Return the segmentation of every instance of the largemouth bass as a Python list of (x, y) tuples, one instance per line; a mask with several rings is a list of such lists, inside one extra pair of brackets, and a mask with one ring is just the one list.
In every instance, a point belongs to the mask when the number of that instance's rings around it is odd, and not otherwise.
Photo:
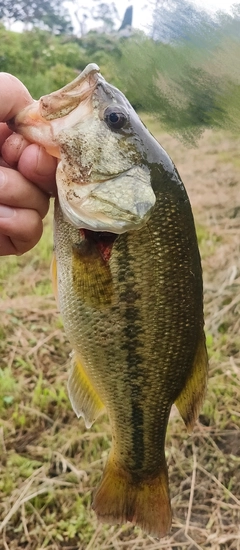
[(123, 94), (105, 81), (95, 64), (90, 64), (74, 81), (58, 91), (44, 97), (18, 114), (11, 126), (29, 140), (43, 145), (47, 151), (59, 158), (57, 173), (58, 198), (55, 203), (53, 279), (66, 332), (73, 348), (71, 369), (68, 386), (70, 398), (77, 415), (83, 417), (88, 428), (105, 409), (108, 413), (112, 434), (112, 446), (100, 484), (94, 496), (93, 507), (99, 519), (111, 523), (133, 522), (147, 533), (160, 538), (170, 532), (171, 512), (167, 468), (164, 449), (166, 432), (171, 406), (175, 403), (188, 429), (192, 430), (205, 394), (208, 361), (205, 344), (203, 310), (202, 272), (192, 211), (185, 188), (171, 159), (145, 127)]

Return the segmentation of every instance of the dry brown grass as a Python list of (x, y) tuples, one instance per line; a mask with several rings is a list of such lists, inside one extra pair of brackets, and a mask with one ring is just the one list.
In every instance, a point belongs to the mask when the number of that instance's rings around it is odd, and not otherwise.
[[(171, 535), (160, 541), (144, 536), (141, 531), (130, 526), (114, 527), (99, 524), (90, 506), (92, 492), (100, 476), (110, 444), (110, 436), (107, 418), (103, 417), (90, 431), (86, 431), (82, 421), (78, 421), (71, 409), (66, 392), (67, 360), (70, 349), (64, 335), (49, 283), (49, 266), (51, 246), (51, 230), (48, 220), (44, 238), (35, 250), (18, 259), (0, 259), (0, 285), (2, 296), (0, 304), (0, 328), (1, 378), (0, 401), (1, 416), (0, 433), (0, 490), (1, 498), (0, 509), (2, 524), (0, 547), (6, 550), (24, 549), (29, 550), (97, 550), (183, 549), (240, 550), (240, 280), (240, 140), (222, 133), (206, 132), (196, 148), (187, 149), (178, 141), (166, 135), (159, 136), (161, 142), (174, 159), (191, 198), (197, 226), (204, 270), (206, 328), (210, 359), (210, 376), (207, 396), (201, 416), (192, 434), (188, 435), (182, 422), (174, 409), (169, 425), (166, 449), (168, 461), (174, 520)], [(158, 129), (153, 124), (153, 132), (157, 135)]]

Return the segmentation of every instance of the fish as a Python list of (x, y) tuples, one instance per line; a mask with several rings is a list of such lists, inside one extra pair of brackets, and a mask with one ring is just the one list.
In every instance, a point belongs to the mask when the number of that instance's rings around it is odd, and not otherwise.
[(171, 408), (174, 402), (188, 430), (192, 430), (200, 411), (206, 391), (208, 364), (204, 327), (202, 270), (193, 215), (187, 192), (173, 161), (144, 125), (123, 93), (105, 80), (96, 64), (90, 63), (74, 81), (25, 108), (9, 124), (12, 129), (22, 134), (31, 142), (38, 143), (59, 160), (56, 175), (58, 197), (55, 201), (54, 224), (54, 256), (52, 266), (53, 283), (66, 333), (72, 347), (68, 391), (73, 408), (78, 417), (82, 417), (89, 429), (101, 413), (107, 412), (111, 429), (112, 443), (100, 483), (95, 492), (92, 505), (99, 520), (111, 524), (131, 522), (148, 534), (159, 539), (171, 531), (172, 513), (165, 448), (166, 432)]

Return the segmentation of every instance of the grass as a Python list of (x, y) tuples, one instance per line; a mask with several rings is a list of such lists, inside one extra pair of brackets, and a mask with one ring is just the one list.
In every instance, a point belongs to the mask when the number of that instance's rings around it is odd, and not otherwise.
[(187, 433), (180, 418), (174, 409), (169, 424), (166, 447), (173, 509), (173, 525), (171, 535), (159, 542), (142, 534), (141, 530), (128, 525), (111, 527), (98, 522), (91, 508), (92, 493), (100, 477), (110, 445), (110, 432), (106, 415), (87, 431), (82, 420), (77, 419), (71, 408), (67, 395), (66, 386), (70, 347), (66, 339), (52, 293), (49, 274), (52, 244), (51, 212), (45, 224), (44, 236), (36, 248), (20, 258), (0, 258), (0, 417), (0, 511), (1, 521), (0, 548), (7, 550), (25, 549), (30, 550), (98, 550), (183, 549), (240, 550), (240, 544), (240, 309), (240, 209), (239, 188), (240, 170), (239, 163), (235, 161), (240, 142), (226, 134), (206, 132), (196, 149), (189, 149), (170, 136), (160, 135), (157, 125), (153, 123), (152, 128), (175, 161), (186, 185), (193, 205), (202, 257), (204, 277), (206, 330), (210, 361), (210, 373), (207, 396), (199, 419), (191, 435)]

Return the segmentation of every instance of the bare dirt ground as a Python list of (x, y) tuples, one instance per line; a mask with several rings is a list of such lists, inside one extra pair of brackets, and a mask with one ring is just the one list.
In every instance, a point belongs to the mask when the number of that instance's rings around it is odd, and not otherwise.
[(91, 494), (99, 479), (110, 445), (110, 434), (106, 416), (99, 420), (90, 431), (86, 431), (82, 420), (78, 421), (70, 407), (66, 391), (67, 360), (70, 349), (65, 337), (49, 284), (49, 267), (51, 252), (51, 221), (46, 222), (45, 236), (37, 248), (21, 258), (0, 259), (0, 287), (2, 298), (0, 302), (0, 406), (2, 419), (0, 425), (0, 507), (1, 521), (0, 548), (7, 550), (25, 549), (30, 550), (98, 550), (183, 549), (240, 550), (240, 201), (240, 139), (224, 133), (206, 132), (195, 148), (187, 148), (179, 141), (165, 134), (160, 135), (157, 126), (151, 123), (153, 132), (174, 160), (189, 193), (194, 213), (202, 258), (204, 278), (206, 330), (210, 362), (210, 374), (207, 394), (202, 413), (192, 434), (188, 435), (182, 421), (174, 409), (169, 425), (166, 448), (173, 513), (173, 526), (170, 536), (160, 541), (155, 540), (129, 525), (112, 527), (100, 524), (91, 510)]

